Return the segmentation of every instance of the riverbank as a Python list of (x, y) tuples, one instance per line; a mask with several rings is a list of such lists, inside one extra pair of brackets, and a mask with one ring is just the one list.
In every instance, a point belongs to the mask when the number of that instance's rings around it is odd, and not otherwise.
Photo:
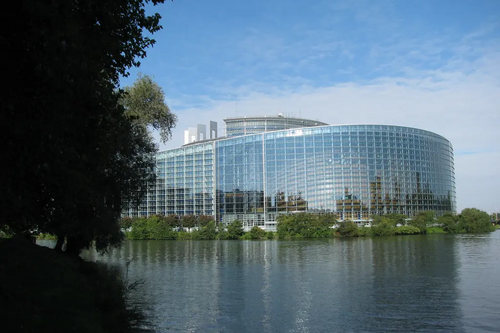
[(2, 316), (2, 330), (6, 332), (120, 332), (132, 332), (132, 323), (141, 318), (138, 313), (126, 307), (124, 284), (118, 275), (118, 270), (104, 264), (87, 262), (77, 257), (71, 257), (34, 244), (24, 239), (14, 238), (10, 239), (0, 239), (0, 294), (3, 307)]

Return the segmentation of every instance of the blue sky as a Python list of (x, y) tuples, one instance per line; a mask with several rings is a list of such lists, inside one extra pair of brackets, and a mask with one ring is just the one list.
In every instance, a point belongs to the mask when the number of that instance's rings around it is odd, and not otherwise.
[(209, 1), (177, 0), (147, 10), (161, 13), (163, 30), (155, 34), (156, 45), (150, 49), (140, 68), (131, 70), (131, 76), (122, 80), (123, 85), (131, 85), (138, 71), (153, 76), (164, 90), (167, 103), (179, 119), (172, 140), (160, 148), (165, 149), (177, 147), (183, 143), (183, 131), (188, 127), (213, 120), (218, 122), (219, 134), (223, 132), (223, 117), (284, 114), (321, 120), (331, 124), (364, 123), (392, 124), (422, 128), (445, 136), (454, 145), (458, 208), (475, 207), (491, 212), (500, 209), (500, 0), (351, 0), (336, 1), (262, 0), (243, 1), (215, 0)]

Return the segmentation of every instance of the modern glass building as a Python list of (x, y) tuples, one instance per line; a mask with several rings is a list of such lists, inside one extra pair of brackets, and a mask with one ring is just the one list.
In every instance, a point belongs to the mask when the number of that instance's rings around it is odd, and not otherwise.
[(130, 216), (145, 216), (154, 214), (199, 215), (213, 215), (217, 222), (230, 223), (236, 219), (243, 222), (247, 229), (255, 225), (272, 230), (278, 215), (300, 212), (335, 213), (340, 220), (350, 219), (362, 223), (375, 214), (400, 213), (410, 217), (421, 211), (433, 210), (438, 215), (456, 210), (453, 148), (450, 142), (443, 137), (432, 132), (408, 127), (383, 125), (329, 125), (316, 121), (278, 116), (266, 117), (238, 118), (225, 119), (228, 136), (220, 138), (191, 143), (178, 148), (160, 152), (157, 156), (157, 180), (143, 204), (136, 209), (125, 212)]

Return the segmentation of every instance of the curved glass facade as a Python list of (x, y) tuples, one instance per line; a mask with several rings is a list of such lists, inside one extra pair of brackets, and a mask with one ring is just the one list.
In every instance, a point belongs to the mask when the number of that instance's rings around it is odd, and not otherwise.
[(414, 128), (380, 125), (334, 125), (328, 126), (299, 128), (219, 139), (211, 142), (196, 144), (167, 151), (158, 154), (158, 176), (156, 188), (150, 192), (146, 203), (136, 211), (130, 211), (130, 215), (169, 214), (195, 214), (214, 215), (218, 221), (229, 223), (237, 219), (243, 221), (247, 228), (256, 225), (272, 229), (277, 215), (304, 211), (336, 213), (339, 219), (366, 220), (373, 214), (401, 213), (410, 217), (421, 211), (432, 210), (439, 214), (456, 211), (453, 149), (449, 141), (437, 134)]

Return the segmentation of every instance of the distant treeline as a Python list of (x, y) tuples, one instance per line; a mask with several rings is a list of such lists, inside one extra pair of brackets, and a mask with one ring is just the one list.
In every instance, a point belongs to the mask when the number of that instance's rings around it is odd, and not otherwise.
[(175, 215), (164, 216), (156, 215), (148, 217), (122, 218), (120, 223), (125, 232), (127, 239), (138, 240), (211, 240), (218, 239), (222, 240), (235, 239), (284, 239), (307, 238), (327, 238), (337, 236), (351, 237), (374, 236), (407, 235), (433, 233), (482, 233), (494, 231), (495, 227), (491, 222), (490, 217), (486, 212), (473, 208), (467, 208), (457, 215), (447, 213), (436, 218), (435, 213), (431, 211), (422, 212), (410, 219), (402, 214), (389, 214), (381, 216), (372, 216), (371, 227), (361, 225), (349, 220), (339, 222), (334, 214), (324, 214), (302, 213), (278, 216), (276, 232), (267, 232), (255, 225), (249, 232), (244, 232), (242, 221), (235, 221), (228, 225), (217, 224), (211, 216), (198, 216), (188, 215), (180, 217)]

